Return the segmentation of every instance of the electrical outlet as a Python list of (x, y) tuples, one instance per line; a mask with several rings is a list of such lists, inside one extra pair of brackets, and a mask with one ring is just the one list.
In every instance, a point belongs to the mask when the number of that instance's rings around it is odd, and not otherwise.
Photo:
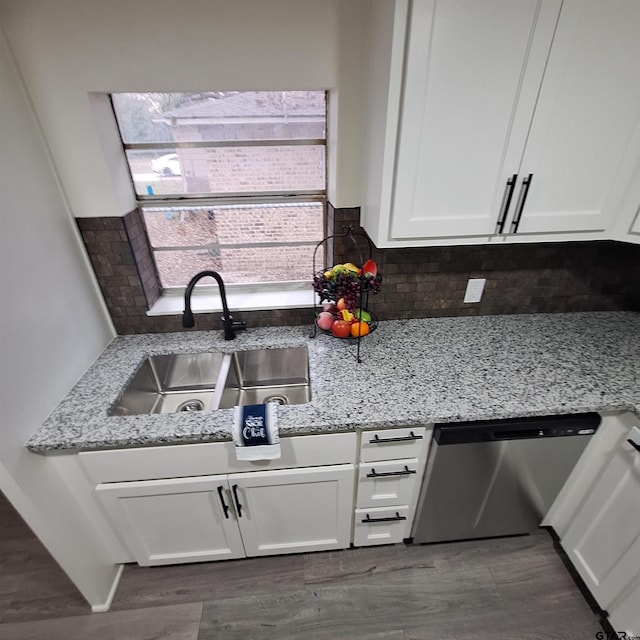
[(464, 303), (476, 303), (480, 302), (482, 297), (483, 291), (486, 281), (486, 279), (469, 279), (466, 290), (464, 299)]

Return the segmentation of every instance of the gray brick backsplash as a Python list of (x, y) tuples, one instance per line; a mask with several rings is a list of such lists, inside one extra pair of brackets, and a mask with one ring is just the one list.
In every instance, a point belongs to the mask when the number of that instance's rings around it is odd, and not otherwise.
[[(370, 307), (380, 319), (609, 310), (640, 310), (640, 246), (611, 241), (589, 241), (491, 246), (472, 246), (374, 249), (373, 257), (384, 279), (381, 293), (370, 297)], [(117, 331), (121, 334), (183, 331), (180, 316), (147, 317), (146, 310), (160, 296), (160, 287), (140, 212), (136, 209), (123, 218), (79, 218), (77, 222)], [(234, 312), (236, 318), (244, 320), (248, 327), (298, 325), (312, 323), (312, 309)], [(359, 232), (359, 208), (336, 209), (328, 204), (327, 223), (338, 234), (350, 225)], [(336, 238), (331, 247), (334, 257), (330, 264), (359, 260), (351, 242), (343, 238)], [(487, 278), (482, 302), (474, 304), (462, 303), (467, 280), (471, 278)], [(196, 329), (221, 329), (219, 314), (206, 314), (199, 317)], [(363, 244), (362, 252), (365, 260), (368, 252)]]

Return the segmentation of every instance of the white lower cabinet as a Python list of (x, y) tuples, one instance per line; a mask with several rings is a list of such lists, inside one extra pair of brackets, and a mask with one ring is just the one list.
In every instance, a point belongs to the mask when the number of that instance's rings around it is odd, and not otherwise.
[[(640, 579), (637, 579), (626, 592), (621, 595), (609, 610), (609, 620), (614, 629), (620, 633), (626, 633), (627, 638), (634, 638), (640, 637), (640, 614), (638, 608), (640, 601)], [(636, 553), (635, 560), (636, 564), (639, 556)], [(620, 637), (626, 637), (621, 635)]]
[(258, 556), (346, 548), (350, 544), (351, 514), (353, 502), (354, 466), (350, 464), (325, 467), (236, 474), (229, 477), (235, 501), (241, 535), (247, 556)]
[(421, 458), (428, 447), (432, 432), (427, 431), (424, 427), (415, 427), (413, 428), (401, 428), (367, 431), (361, 433), (360, 462), (364, 462), (405, 459), (410, 458)]
[(354, 515), (354, 535), (353, 542), (355, 546), (377, 545), (398, 543), (409, 536), (431, 437), (431, 429), (423, 427), (361, 432), (361, 437), (356, 504)]
[(640, 429), (634, 428), (613, 450), (609, 461), (581, 504), (563, 536), (561, 542), (570, 559), (600, 606), (611, 613), (611, 621), (616, 631), (626, 631), (640, 636), (640, 613), (637, 606), (640, 601), (637, 597), (640, 581)]
[(226, 475), (101, 484), (96, 489), (97, 495), (103, 505), (113, 527), (138, 564), (145, 566), (228, 559), (244, 557), (245, 553), (236, 522), (228, 507), (230, 500)]
[(391, 460), (359, 464), (359, 471), (357, 501), (358, 507), (368, 508), (375, 507), (385, 507), (404, 504), (408, 505), (414, 503), (419, 485), (422, 466), (417, 458), (401, 460)]
[(95, 490), (114, 529), (139, 565), (155, 565), (192, 562), (342, 548), (349, 547), (355, 470), (352, 463), (332, 466), (208, 476), (99, 484)]
[(354, 546), (363, 546), (399, 543), (409, 536), (411, 524), (410, 518), (412, 511), (408, 505), (402, 505), (384, 508), (355, 509), (354, 540)]

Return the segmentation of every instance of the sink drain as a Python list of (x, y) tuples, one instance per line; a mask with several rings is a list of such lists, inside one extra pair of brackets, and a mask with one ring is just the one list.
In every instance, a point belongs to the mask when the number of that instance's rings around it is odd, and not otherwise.
[(200, 411), (204, 409), (204, 403), (197, 399), (191, 399), (180, 404), (176, 410), (176, 412), (187, 412)]
[(267, 403), (271, 402), (280, 405), (288, 405), (289, 403), (287, 397), (283, 395), (277, 394), (273, 394), (275, 395), (268, 396), (264, 398), (263, 403)]

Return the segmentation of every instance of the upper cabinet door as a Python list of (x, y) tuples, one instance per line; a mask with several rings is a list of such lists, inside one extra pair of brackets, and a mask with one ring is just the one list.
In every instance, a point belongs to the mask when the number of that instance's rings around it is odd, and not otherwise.
[(501, 211), (506, 210), (513, 174), (517, 173), (560, 8), (560, 0), (448, 0), (414, 0), (411, 6), (392, 207), (391, 239), (475, 236), (488, 236), (495, 233)]
[[(629, 152), (640, 114), (640, 3), (636, 0), (564, 0), (521, 166), (517, 194), (524, 193), (521, 182), (529, 173), (533, 175), (517, 230), (518, 236), (526, 234), (606, 230), (618, 206), (618, 201), (635, 169), (639, 154)], [(517, 202), (506, 232), (514, 232), (518, 220)]]

